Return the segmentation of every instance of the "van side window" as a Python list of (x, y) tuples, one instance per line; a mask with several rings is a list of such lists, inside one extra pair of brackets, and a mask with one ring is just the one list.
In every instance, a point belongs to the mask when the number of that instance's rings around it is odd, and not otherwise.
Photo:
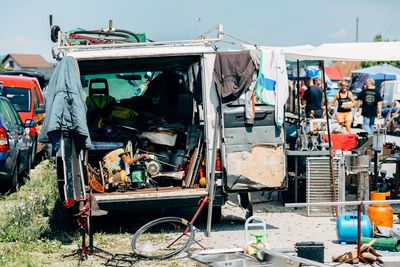
[(37, 90), (36, 86), (33, 90), (33, 96), (34, 104), (34, 108), (35, 110), (39, 108), (39, 100), (37, 94)]

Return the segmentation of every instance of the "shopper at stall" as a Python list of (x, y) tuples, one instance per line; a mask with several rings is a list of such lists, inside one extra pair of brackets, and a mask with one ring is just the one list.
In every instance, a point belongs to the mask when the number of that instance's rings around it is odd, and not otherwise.
[(338, 84), (340, 89), (339, 91), (334, 97), (328, 105), (328, 113), (330, 109), (333, 106), (337, 100), (338, 104), (338, 107), (336, 113), (336, 118), (337, 122), (341, 125), (345, 125), (346, 131), (346, 132), (351, 133), (351, 129), (352, 119), (353, 119), (351, 110), (354, 105), (355, 105), (355, 101), (352, 92), (349, 91), (349, 87), (347, 82), (345, 81), (340, 81)]
[(378, 90), (375, 89), (375, 83), (374, 79), (369, 78), (366, 82), (366, 89), (360, 92), (358, 96), (358, 100), (357, 111), (359, 111), (361, 105), (362, 110), (361, 114), (363, 117), (363, 128), (369, 135), (373, 134), (375, 119), (376, 117), (381, 118), (382, 102), (382, 98)]
[(302, 104), (305, 105), (305, 110), (307, 119), (308, 118), (322, 118), (322, 108), (324, 105), (323, 91), (320, 87), (316, 86), (311, 78), (306, 78), (305, 81), (307, 88), (307, 89), (304, 93), (303, 99), (302, 100)]

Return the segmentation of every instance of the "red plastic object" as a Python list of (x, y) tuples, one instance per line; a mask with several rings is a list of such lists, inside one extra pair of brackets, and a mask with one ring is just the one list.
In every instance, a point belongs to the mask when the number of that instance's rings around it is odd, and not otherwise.
[[(358, 135), (356, 134), (346, 134), (340, 133), (342, 134), (331, 134), (331, 138), (332, 146), (333, 150), (337, 150), (348, 151), (354, 149), (358, 144)], [(324, 135), (324, 141), (328, 143), (328, 135)]]
[(71, 207), (75, 202), (75, 200), (71, 198), (67, 200), (63, 203), (63, 205), (66, 209), (67, 208)]

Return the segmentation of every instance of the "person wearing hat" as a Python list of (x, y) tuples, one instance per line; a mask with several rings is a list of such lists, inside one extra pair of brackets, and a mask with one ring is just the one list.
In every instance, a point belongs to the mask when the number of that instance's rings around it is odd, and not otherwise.
[(328, 105), (328, 113), (330, 109), (333, 106), (337, 100), (338, 104), (338, 107), (336, 113), (336, 118), (337, 122), (341, 125), (345, 125), (346, 131), (351, 134), (351, 130), (352, 118), (353, 120), (351, 109), (355, 106), (355, 102), (353, 94), (349, 91), (349, 87), (347, 82), (345, 81), (340, 81), (338, 84), (340, 89), (339, 91), (334, 97)]
[(307, 119), (308, 118), (322, 118), (322, 108), (324, 104), (323, 92), (321, 88), (318, 86), (314, 85), (314, 82), (312, 78), (308, 77), (305, 79), (305, 83), (307, 87), (307, 88), (304, 93), (302, 101), (302, 104), (305, 105), (305, 110)]

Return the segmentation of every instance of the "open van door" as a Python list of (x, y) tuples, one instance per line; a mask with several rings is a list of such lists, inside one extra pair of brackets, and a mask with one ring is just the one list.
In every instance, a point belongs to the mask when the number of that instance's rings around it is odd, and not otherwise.
[(254, 124), (250, 125), (246, 124), (245, 113), (245, 104), (244, 99), (240, 98), (233, 102), (222, 105), (222, 148), (225, 170), (225, 190), (228, 192), (246, 192), (262, 190), (273, 190), (285, 187), (286, 161), (284, 143), (284, 129), (275, 126), (274, 107), (261, 104), (255, 104), (255, 115)]

